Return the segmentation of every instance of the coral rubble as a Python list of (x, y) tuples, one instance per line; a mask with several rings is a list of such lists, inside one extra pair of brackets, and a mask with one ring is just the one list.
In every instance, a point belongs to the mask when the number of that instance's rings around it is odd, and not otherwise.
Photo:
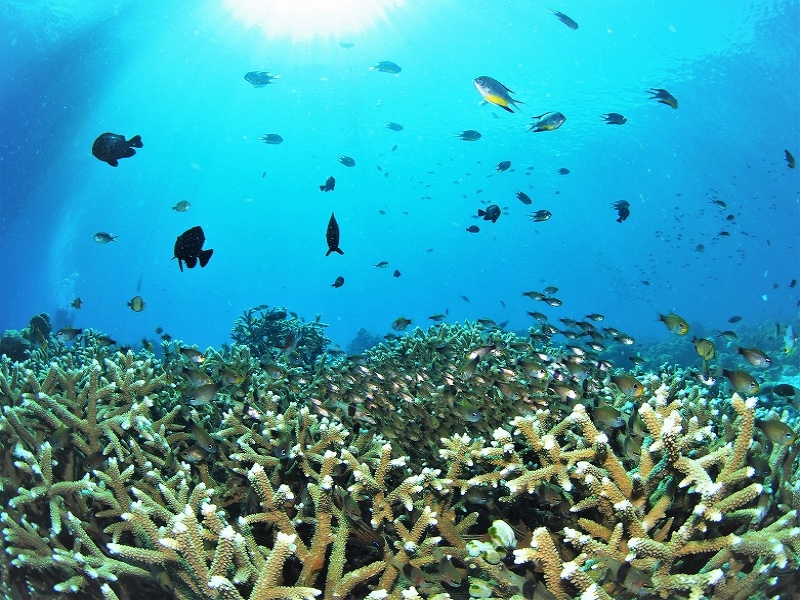
[(566, 360), (553, 348), (533, 348), (529, 339), (475, 324), (441, 324), (377, 346), (358, 358), (328, 357), (320, 326), (298, 322), (301, 360), (293, 361), (281, 350), (287, 316), (270, 312), (238, 321), (239, 343), (217, 352), (167, 344), (163, 362), (147, 352), (115, 352), (95, 341), (68, 348), (56, 344), (22, 362), (0, 358), (0, 573), (6, 598), (119, 598), (170, 597), (182, 599), (511, 598), (766, 598), (797, 593), (792, 574), (800, 565), (800, 487), (798, 446), (773, 442), (757, 424), (757, 400), (733, 394), (712, 398), (679, 368), (639, 377), (645, 393), (630, 395), (595, 371), (583, 374), (583, 385), (564, 376)]

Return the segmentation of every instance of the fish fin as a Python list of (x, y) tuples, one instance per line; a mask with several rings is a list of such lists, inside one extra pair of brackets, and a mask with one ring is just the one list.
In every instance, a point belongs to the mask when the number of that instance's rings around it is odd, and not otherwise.
[(512, 109), (505, 105), (497, 105), (499, 106), (503, 109), (513, 114), (514, 112)]
[(483, 216), (487, 213), (481, 209), (478, 209), (478, 217)]
[(106, 161), (110, 166), (114, 167), (117, 167), (119, 163), (117, 159), (115, 159), (111, 158), (113, 159), (109, 159)]
[[(183, 261), (180, 259), (178, 259), (178, 261), (179, 267), (181, 272), (183, 272)], [(175, 257), (174, 257), (172, 258), (177, 258)]]
[(208, 249), (200, 252), (199, 256), (199, 260), (201, 268), (205, 267), (208, 263), (213, 253), (213, 249)]
[(142, 140), (140, 135), (137, 135), (133, 137), (127, 142), (132, 146), (138, 148), (142, 148), (143, 146)]
[(326, 185), (320, 185), (319, 187), (320, 191), (325, 191)]
[(325, 255), (326, 257), (330, 255), (333, 250), (332, 248), (329, 248)]
[(190, 269), (195, 267), (197, 263), (197, 257), (191, 256), (192, 257), (187, 257), (185, 260), (188, 269), (189, 267)]
[(340, 248), (337, 247), (333, 249), (333, 250), (341, 255), (345, 254), (344, 253)]

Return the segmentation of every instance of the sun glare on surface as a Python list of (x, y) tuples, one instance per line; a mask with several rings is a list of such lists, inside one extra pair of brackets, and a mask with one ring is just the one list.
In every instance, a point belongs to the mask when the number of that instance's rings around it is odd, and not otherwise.
[(275, 38), (287, 37), (297, 41), (319, 38), (332, 38), (337, 39), (364, 31), (372, 26), (380, 20), (386, 20), (388, 12), (403, 5), (406, 0), (224, 0), (225, 7), (230, 10), (235, 19), (247, 27), (260, 27), (268, 37)]

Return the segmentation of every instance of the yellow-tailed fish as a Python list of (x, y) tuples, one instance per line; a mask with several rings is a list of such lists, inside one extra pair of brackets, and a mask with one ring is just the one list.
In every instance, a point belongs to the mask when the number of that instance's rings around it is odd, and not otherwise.
[(481, 95), (485, 100), (502, 108), (508, 112), (514, 112), (509, 105), (516, 107), (517, 104), (522, 102), (511, 98), (510, 94), (514, 93), (501, 83), (491, 77), (485, 76), (481, 76), (474, 79), (473, 83)]
[(191, 435), (195, 438), (196, 445), (208, 453), (216, 453), (217, 445), (211, 436), (200, 423), (194, 422), (191, 428)]
[(658, 88), (653, 88), (646, 93), (652, 94), (651, 95), (650, 99), (657, 99), (659, 103), (667, 105), (674, 109), (678, 109), (678, 101), (671, 93), (664, 89)]
[(723, 369), (723, 375), (728, 378), (735, 391), (749, 395), (756, 394), (760, 387), (757, 381), (747, 372), (738, 370), (736, 371), (730, 371), (726, 369)]
[(685, 335), (689, 329), (688, 323), (681, 317), (673, 313), (665, 315), (659, 314), (659, 320), (663, 322), (671, 332), (681, 335)]

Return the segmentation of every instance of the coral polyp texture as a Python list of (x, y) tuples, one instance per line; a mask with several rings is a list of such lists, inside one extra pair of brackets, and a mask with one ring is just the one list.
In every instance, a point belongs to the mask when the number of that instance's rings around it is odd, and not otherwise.
[[(594, 370), (567, 395), (554, 348), (532, 348), (530, 339), (473, 324), (443, 324), (387, 342), (351, 359), (323, 352), (324, 338), (315, 325), (300, 323), (301, 360), (293, 360), (288, 343), (263, 341), (275, 319), (249, 316), (236, 325), (239, 342), (221, 351), (192, 349), (178, 342), (165, 343), (163, 360), (147, 352), (118, 351), (90, 341), (67, 348), (56, 340), (21, 362), (0, 358), (0, 545), (0, 574), (5, 598), (353, 599), (474, 598), (788, 598), (798, 592), (794, 577), (800, 552), (798, 445), (775, 442), (759, 428), (759, 400), (732, 393), (714, 397), (679, 368), (663, 366), (660, 373), (639, 377), (645, 393), (629, 394)], [(609, 425), (609, 409), (619, 418)]]

